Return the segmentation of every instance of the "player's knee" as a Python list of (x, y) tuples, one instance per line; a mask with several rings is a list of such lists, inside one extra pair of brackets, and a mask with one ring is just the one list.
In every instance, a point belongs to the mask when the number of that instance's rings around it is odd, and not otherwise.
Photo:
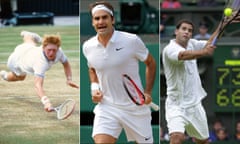
[(170, 137), (170, 144), (182, 144), (185, 139), (185, 135), (182, 133), (172, 133)]
[(100, 144), (106, 144), (106, 143), (110, 144), (114, 144), (116, 142), (116, 138), (113, 137), (109, 135), (105, 134), (98, 134), (94, 136), (94, 142), (97, 144), (97, 143)]
[(10, 74), (9, 72), (6, 80), (9, 81), (21, 81), (25, 80), (26, 76), (27, 75), (21, 75), (19, 76), (14, 73), (15, 72), (10, 72)]
[(24, 75), (20, 76), (16, 76), (16, 79), (19, 81), (21, 81), (25, 80), (26, 76), (27, 75)]

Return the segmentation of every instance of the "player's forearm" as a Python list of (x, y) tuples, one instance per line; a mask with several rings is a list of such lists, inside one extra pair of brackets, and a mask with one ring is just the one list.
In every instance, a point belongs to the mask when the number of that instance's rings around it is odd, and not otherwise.
[(89, 68), (89, 74), (90, 82), (93, 83), (98, 83), (98, 80), (97, 75), (94, 68)]
[(155, 77), (156, 73), (156, 63), (154, 59), (152, 59), (146, 66), (146, 84), (144, 92), (150, 94), (151, 96), (153, 86), (154, 86)]
[(63, 64), (64, 68), (64, 70), (67, 81), (70, 81), (68, 80), (72, 81), (72, 74), (71, 67), (69, 63), (70, 62), (67, 62)]
[(44, 96), (45, 96), (45, 94), (43, 90), (44, 89), (36, 86), (35, 86), (35, 90), (38, 96), (41, 98)]
[(197, 50), (189, 50), (181, 51), (178, 56), (178, 59), (181, 60), (190, 60), (199, 58), (204, 56), (211, 55), (214, 48), (212, 47), (214, 46), (210, 47), (211, 46), (207, 44), (203, 49)]
[(35, 77), (34, 86), (35, 84), (35, 90), (38, 96), (41, 98), (46, 95), (45, 94), (45, 93), (43, 89), (43, 79), (39, 77)]
[(199, 50), (189, 50), (181, 51), (178, 56), (178, 59), (181, 60), (189, 60), (198, 58), (204, 56), (205, 54), (203, 49)]

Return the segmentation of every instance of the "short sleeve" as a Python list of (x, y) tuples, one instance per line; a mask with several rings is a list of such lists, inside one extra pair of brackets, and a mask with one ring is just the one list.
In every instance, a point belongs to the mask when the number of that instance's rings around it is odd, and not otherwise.
[(135, 52), (137, 58), (141, 61), (145, 61), (146, 60), (149, 53), (149, 51), (146, 47), (142, 40), (137, 36), (135, 40), (135, 50), (136, 54)]
[(178, 56), (181, 51), (185, 51), (185, 49), (176, 44), (172, 41), (169, 45), (165, 47), (165, 50), (164, 50), (167, 57), (170, 61), (174, 61), (177, 62), (179, 61)]
[(59, 48), (59, 53), (57, 54), (57, 58), (58, 57), (60, 62), (63, 63), (67, 62), (67, 56), (66, 56), (61, 48)]

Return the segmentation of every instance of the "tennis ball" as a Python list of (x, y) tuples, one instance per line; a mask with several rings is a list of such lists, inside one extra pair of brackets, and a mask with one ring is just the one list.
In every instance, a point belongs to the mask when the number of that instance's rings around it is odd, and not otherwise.
[(225, 8), (224, 11), (225, 16), (231, 16), (232, 14), (232, 9), (230, 8)]

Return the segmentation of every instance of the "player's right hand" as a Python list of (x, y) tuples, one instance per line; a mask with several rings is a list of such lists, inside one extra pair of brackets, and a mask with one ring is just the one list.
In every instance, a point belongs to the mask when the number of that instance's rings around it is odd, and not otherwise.
[(92, 99), (93, 103), (96, 103), (101, 102), (101, 101), (103, 97), (103, 93), (99, 90), (92, 90)]
[(45, 104), (44, 103), (44, 108), (46, 112), (50, 112), (54, 111), (54, 108), (52, 106), (50, 102)]
[(152, 98), (150, 94), (146, 93), (144, 93), (145, 99), (145, 104), (150, 104), (152, 102)]

